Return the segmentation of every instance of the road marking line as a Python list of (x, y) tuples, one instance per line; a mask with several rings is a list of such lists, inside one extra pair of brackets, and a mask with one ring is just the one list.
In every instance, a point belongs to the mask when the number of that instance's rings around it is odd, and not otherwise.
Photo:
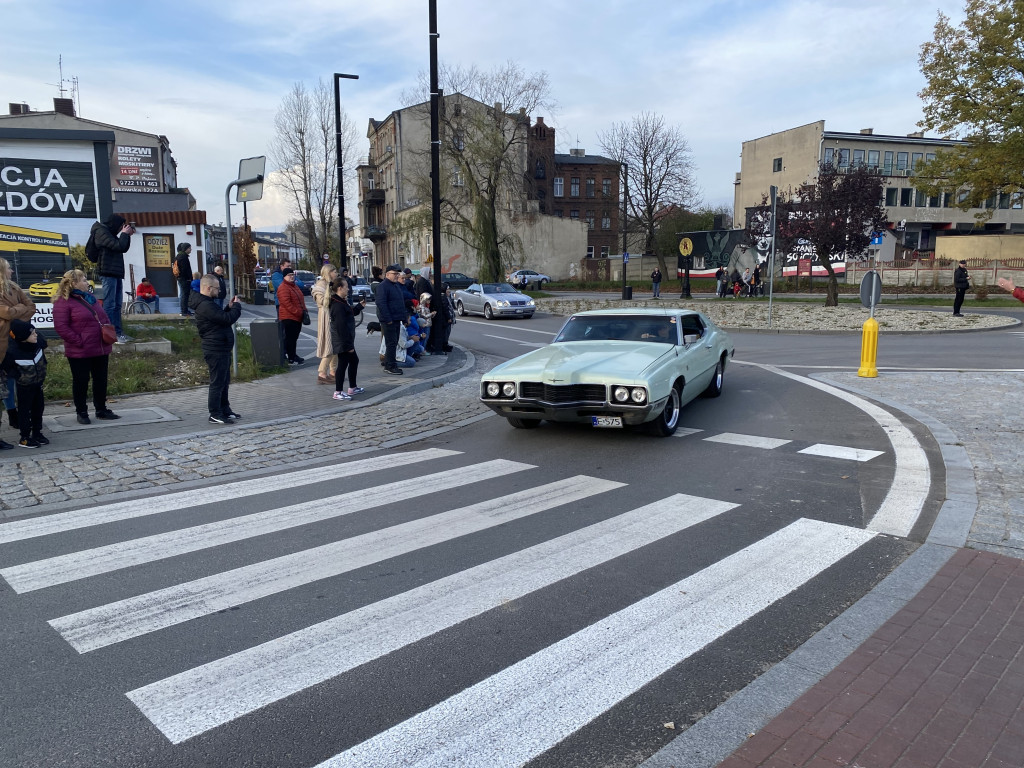
[(49, 622), (78, 652), (83, 653), (296, 587), (334, 576), (436, 544), (623, 486), (623, 483), (582, 476), (578, 476), (362, 535), (185, 583), (56, 619)]
[(679, 437), (683, 437), (688, 436), (702, 432), (704, 430), (695, 428), (691, 428), (679, 427), (676, 432), (674, 436)]
[(322, 521), (389, 504), (512, 473), (536, 468), (532, 465), (500, 459), (418, 477), (415, 483), (379, 486), (370, 496), (364, 491), (356, 491), (330, 499), (318, 498), (311, 501), (85, 550), (0, 569), (0, 574), (16, 592), (23, 593), (219, 546)]
[(883, 451), (872, 450), (825, 444), (815, 444), (799, 451), (797, 453), (833, 458), (846, 459), (861, 462), (869, 461), (878, 456), (883, 455)]
[(474, 685), (431, 708), (320, 764), (317, 768), (362, 768), (369, 765), (440, 766), (502, 768), (522, 765), (546, 751), (665, 672), (783, 598), (870, 540), (872, 532), (802, 519), (751, 546), (568, 637)]
[(712, 518), (739, 505), (679, 494), (425, 585), (257, 646), (129, 692), (127, 696), (174, 743), (178, 743), (312, 686), (504, 604)]
[(858, 396), (834, 386), (782, 370), (775, 366), (752, 363), (746, 363), (794, 380), (827, 393), (863, 411), (876, 421), (886, 434), (893, 447), (895, 470), (889, 492), (868, 524), (870, 530), (902, 537), (908, 536), (920, 515), (930, 489), (930, 470), (925, 452), (911, 431), (906, 427), (891, 413)]
[[(253, 496), (282, 489), (280, 474), (140, 499), (114, 503), (26, 520), (14, 521), (0, 525), (0, 544), (38, 537), (129, 519), (153, 515), (199, 505), (210, 504)], [(429, 449), (404, 453), (393, 452), (370, 458), (289, 473), (289, 488), (340, 479), (344, 474), (352, 475), (457, 455), (462, 452), (442, 449)]]
[(766, 449), (773, 449), (791, 442), (791, 440), (733, 433), (721, 433), (721, 434), (710, 436), (703, 439), (706, 441), (717, 442), (726, 444), (759, 448)]

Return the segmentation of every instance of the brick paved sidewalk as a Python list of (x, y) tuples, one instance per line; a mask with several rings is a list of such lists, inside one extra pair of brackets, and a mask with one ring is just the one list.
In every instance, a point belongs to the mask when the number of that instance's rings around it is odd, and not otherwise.
[(722, 768), (820, 768), (840, 766), (851, 768), (1021, 768), (1024, 764), (1024, 674), (1024, 560), (964, 549), (957, 551), (927, 585), (850, 656), (718, 766)]

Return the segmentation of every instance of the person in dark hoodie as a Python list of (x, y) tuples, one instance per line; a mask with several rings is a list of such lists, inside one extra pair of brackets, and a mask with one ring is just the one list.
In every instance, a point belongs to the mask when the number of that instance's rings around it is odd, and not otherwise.
[(229, 403), (228, 393), (231, 368), (231, 353), (234, 343), (233, 324), (239, 319), (242, 309), (240, 300), (236, 295), (224, 310), (219, 307), (216, 300), (219, 292), (219, 284), (215, 275), (207, 274), (200, 279), (199, 299), (195, 304), (195, 320), (201, 340), (201, 348), (210, 373), (210, 382), (208, 396), (209, 423), (228, 424), (242, 417), (233, 411)]
[[(354, 395), (360, 394), (365, 390), (357, 386), (358, 357), (355, 348), (355, 318), (362, 310), (365, 305), (365, 298), (354, 304), (349, 303), (349, 282), (343, 277), (337, 277), (330, 285), (331, 294), (329, 307), (331, 348), (338, 357), (338, 361), (335, 375), (335, 389), (333, 400), (351, 400)], [(349, 387), (345, 389), (344, 384), (347, 371)]]
[(11, 320), (9, 333), (11, 338), (3, 363), (4, 368), (10, 378), (15, 380), (19, 417), (20, 438), (19, 447), (37, 448), (50, 442), (41, 432), (44, 406), (43, 386), (47, 369), (47, 363), (44, 351), (47, 346), (46, 340), (37, 334), (36, 330), (28, 321)]
[(189, 256), (191, 251), (191, 244), (179, 242), (174, 259), (174, 265), (177, 269), (175, 274), (179, 290), (179, 309), (182, 317), (187, 317), (192, 315), (189, 302), (192, 291), (191, 286), (193, 274)]
[(123, 333), (121, 319), (121, 309), (124, 297), (123, 288), (123, 279), (125, 275), (124, 253), (131, 248), (131, 236), (136, 231), (123, 217), (112, 213), (103, 223), (97, 222), (92, 226), (90, 234), (99, 250), (97, 269), (103, 288), (103, 308), (116, 331), (119, 343), (126, 343), (131, 340)]

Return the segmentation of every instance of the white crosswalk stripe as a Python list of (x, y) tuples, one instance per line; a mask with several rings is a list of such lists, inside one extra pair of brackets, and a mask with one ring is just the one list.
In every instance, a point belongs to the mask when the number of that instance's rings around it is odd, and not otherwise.
[(705, 441), (722, 443), (731, 445), (751, 447), (767, 449), (773, 449), (791, 442), (790, 440), (732, 433), (722, 433), (704, 438)]
[[(685, 560), (718, 526), (735, 525), (737, 503), (681, 493), (630, 503), (630, 487), (612, 479), (581, 475), (557, 479), (557, 470), (504, 459), (472, 461), (455, 451), (432, 449), (369, 458), (270, 478), (274, 490), (330, 480), (337, 495), (172, 530), (146, 535), (133, 531), (133, 519), (208, 504), (211, 490), (174, 492), (142, 503), (113, 504), (26, 521), (0, 538), (0, 546), (36, 538), (35, 552), (45, 552), (51, 536), (60, 554), (4, 567), (0, 572), (19, 596), (64, 584), (38, 598), (62, 606), (44, 618), (80, 655), (108, 649), (115, 658), (135, 659), (141, 648), (166, 645), (169, 662), (138, 674), (121, 691), (177, 751), (221, 737), (244, 719), (274, 718), (324, 686), (345, 686), (369, 664), (388, 664), (390, 654), (419, 653), (419, 645), (482, 622), (507, 620), (496, 609), (513, 602), (538, 612), (580, 583), (595, 595), (589, 618), (582, 614), (547, 646), (538, 645), (443, 695), (435, 695), (407, 714), (316, 753), (322, 768), (353, 766), (522, 766), (551, 748), (874, 539), (876, 532), (802, 518), (736, 551), (719, 543), (725, 556), (700, 570)], [(325, 610), (309, 624), (292, 605), (292, 590), (390, 561), (412, 560), (428, 547), (469, 548), (488, 536), (502, 544), (501, 554), (427, 572), (431, 576), (397, 577), (368, 601), (341, 596), (338, 611)], [(275, 557), (236, 547), (233, 568), (217, 567), (218, 548), (278, 534), (368, 510), (354, 534)], [(213, 650), (196, 665), (175, 644), (233, 620), (213, 614), (248, 604), (252, 613), (231, 615), (262, 627), (258, 643), (238, 634), (228, 652)], [(612, 610), (594, 584), (610, 583), (626, 563), (649, 567), (641, 551), (660, 551), (658, 579), (635, 585)], [(377, 483), (370, 494), (345, 478), (417, 463), (415, 483)], [(803, 451), (811, 455), (867, 462), (881, 452), (817, 444)], [(262, 478), (218, 489), (218, 499), (247, 498), (271, 489)], [(729, 444), (773, 448), (791, 441), (730, 434), (704, 437)], [(205, 576), (185, 581), (161, 561), (186, 554)], [(88, 542), (114, 541), (67, 553), (67, 532), (98, 527)], [(445, 508), (461, 487), (473, 488), (472, 503)], [(153, 581), (142, 594), (131, 586), (137, 571)], [(382, 507), (392, 507), (388, 523), (373, 524)], [(431, 507), (415, 511), (409, 504), (422, 497)], [(529, 519), (530, 529), (511, 525)]]

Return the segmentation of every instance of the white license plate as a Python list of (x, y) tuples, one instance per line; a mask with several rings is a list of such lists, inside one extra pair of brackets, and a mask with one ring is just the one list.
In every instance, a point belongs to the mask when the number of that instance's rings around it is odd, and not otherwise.
[(620, 428), (623, 426), (621, 417), (612, 417), (592, 416), (592, 424), (594, 427), (613, 428)]
[(521, 309), (517, 309), (515, 310), (517, 314), (522, 314), (523, 310)]

